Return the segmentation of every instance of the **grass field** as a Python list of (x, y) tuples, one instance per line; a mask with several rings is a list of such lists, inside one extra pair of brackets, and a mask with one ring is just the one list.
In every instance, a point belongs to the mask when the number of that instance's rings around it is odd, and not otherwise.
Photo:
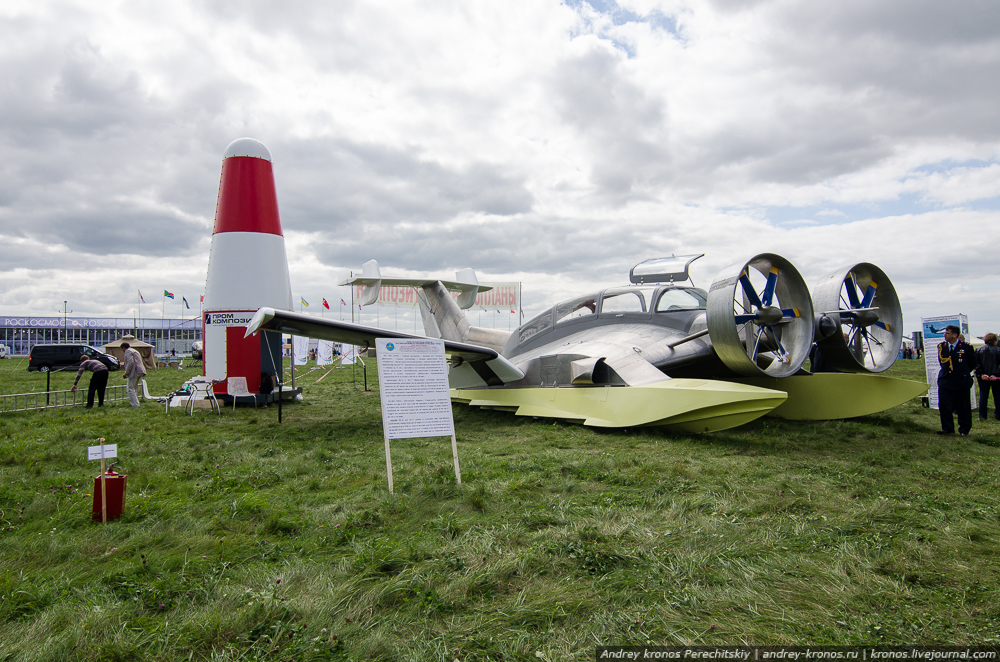
[[(726, 432), (700, 436), (674, 435), (651, 429), (604, 431), (455, 406), (455, 419), (464, 484), (455, 485), (448, 438), (393, 442), (396, 495), (388, 495), (375, 368), (370, 361), (368, 395), (347, 369), (298, 376), (305, 400), (285, 408), (281, 426), (275, 408), (168, 414), (153, 403), (0, 415), (0, 660), (591, 660), (597, 644), (1000, 644), (1000, 505), (1000, 423), (976, 421), (970, 438), (938, 437), (937, 413), (916, 400), (878, 416), (835, 422), (789, 422), (768, 418)], [(86, 447), (101, 437), (116, 444), (129, 481), (124, 517), (105, 526), (91, 523), (91, 496), (98, 464), (86, 461)], [(46, 379), (15, 359), (0, 362), (3, 393), (43, 390)], [(147, 379), (154, 394), (173, 389), (194, 371), (159, 370)], [(923, 381), (922, 362), (900, 361), (889, 374)], [(73, 373), (53, 374), (53, 388), (69, 388)]]

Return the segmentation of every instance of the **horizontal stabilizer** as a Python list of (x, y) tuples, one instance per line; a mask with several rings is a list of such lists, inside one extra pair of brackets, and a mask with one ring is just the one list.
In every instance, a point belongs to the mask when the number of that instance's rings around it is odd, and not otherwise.
[(479, 285), (474, 270), (469, 267), (456, 272), (456, 280), (447, 280), (430, 277), (418, 278), (390, 278), (381, 276), (377, 261), (371, 260), (362, 265), (363, 275), (342, 281), (339, 285), (363, 285), (365, 289), (361, 301), (362, 305), (369, 305), (377, 300), (377, 294), (380, 287), (387, 286), (413, 287), (422, 289), (426, 287), (430, 287), (439, 282), (449, 291), (460, 293), (457, 301), (460, 309), (468, 309), (473, 305), (478, 293), (492, 290), (491, 286)]

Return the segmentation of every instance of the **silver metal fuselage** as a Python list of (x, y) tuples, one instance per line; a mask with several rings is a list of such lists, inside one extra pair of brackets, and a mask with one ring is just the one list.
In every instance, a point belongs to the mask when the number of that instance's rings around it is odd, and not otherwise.
[[(689, 287), (661, 286), (614, 288), (559, 304), (529, 321), (511, 335), (503, 348), (502, 355), (525, 373), (524, 379), (506, 385), (510, 387), (603, 384), (641, 385), (668, 379), (667, 372), (692, 364), (715, 360), (710, 338), (706, 335), (672, 347), (668, 345), (707, 328), (706, 311), (703, 303), (686, 308), (667, 309), (661, 302), (668, 295), (689, 300), (694, 304), (705, 301), (705, 291)], [(621, 300), (622, 295), (640, 302), (639, 310), (620, 310), (610, 302)], [(574, 309), (585, 314), (573, 317), (573, 303), (580, 304)]]

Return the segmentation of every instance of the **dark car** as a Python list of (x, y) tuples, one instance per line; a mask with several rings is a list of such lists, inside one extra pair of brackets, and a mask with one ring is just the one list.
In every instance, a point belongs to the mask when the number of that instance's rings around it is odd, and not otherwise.
[(46, 372), (74, 367), (79, 365), (81, 355), (86, 355), (101, 362), (111, 370), (118, 370), (120, 366), (118, 359), (90, 346), (79, 344), (45, 344), (33, 346), (29, 355), (28, 371)]

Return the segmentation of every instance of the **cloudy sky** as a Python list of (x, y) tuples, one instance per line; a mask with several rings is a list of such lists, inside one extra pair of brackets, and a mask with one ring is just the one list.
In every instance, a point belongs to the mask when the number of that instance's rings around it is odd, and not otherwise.
[(640, 260), (672, 253), (707, 253), (692, 270), (697, 284), (707, 287), (719, 269), (767, 250), (790, 258), (810, 284), (840, 265), (874, 261), (890, 275), (902, 299), (907, 332), (918, 329), (920, 316), (967, 313), (975, 335), (1000, 328), (1000, 84), (1000, 13), (993, 2), (883, 1), (590, 0), (257, 2), (77, 2), (8, 0), (0, 5), (0, 314), (55, 315), (66, 299), (76, 315), (132, 316), (139, 288), (150, 302), (143, 315), (158, 316), (163, 288), (196, 301), (203, 290), (223, 150), (235, 137), (255, 137), (271, 149), (295, 297), (339, 299), (335, 282), (373, 257), (388, 275), (441, 274), (472, 266), (482, 280), (521, 280), (526, 313), (588, 289), (627, 282), (628, 269)]

